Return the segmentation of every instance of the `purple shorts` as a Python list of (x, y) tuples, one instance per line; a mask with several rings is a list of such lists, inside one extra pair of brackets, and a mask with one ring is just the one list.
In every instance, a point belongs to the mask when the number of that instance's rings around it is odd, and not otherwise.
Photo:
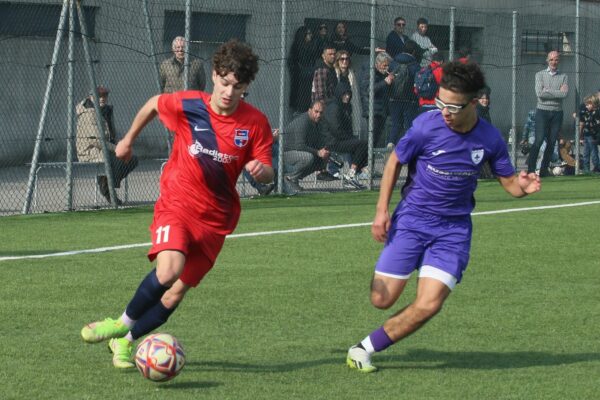
[(391, 225), (386, 243), (375, 268), (375, 272), (400, 279), (408, 279), (414, 270), (426, 266), (442, 271), (456, 278), (456, 282), (460, 282), (469, 260), (472, 230), (472, 225), (470, 215), (458, 217), (445, 217), (424, 213), (401, 206), (396, 211), (392, 217)]

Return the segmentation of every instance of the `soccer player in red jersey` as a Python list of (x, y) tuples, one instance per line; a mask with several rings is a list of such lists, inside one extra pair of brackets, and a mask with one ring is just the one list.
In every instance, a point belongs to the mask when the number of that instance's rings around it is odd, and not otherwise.
[(274, 175), (271, 156), (272, 136), (268, 120), (260, 111), (243, 101), (242, 97), (258, 70), (258, 58), (247, 44), (232, 40), (219, 47), (213, 57), (212, 77), (214, 88), (212, 94), (196, 91), (185, 91), (155, 96), (149, 99), (136, 115), (128, 132), (116, 147), (116, 156), (124, 160), (131, 159), (133, 143), (146, 125), (158, 115), (165, 127), (174, 133), (173, 149), (160, 178), (160, 196), (155, 204), (154, 219), (151, 226), (152, 246), (148, 254), (149, 259), (156, 262), (156, 267), (143, 280), (120, 318), (103, 320), (86, 325), (80, 332), (84, 341), (94, 343), (109, 339), (109, 346), (113, 354), (113, 365), (118, 368), (132, 368), (131, 356), (134, 341), (164, 324), (191, 287), (195, 287), (212, 267), (227, 235), (236, 227), (240, 212), (240, 203), (235, 184), (244, 167), (257, 182), (270, 183)]

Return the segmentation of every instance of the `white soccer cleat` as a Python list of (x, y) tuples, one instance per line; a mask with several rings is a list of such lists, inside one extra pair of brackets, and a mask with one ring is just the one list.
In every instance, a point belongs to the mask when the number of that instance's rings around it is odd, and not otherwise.
[(365, 373), (369, 373), (377, 371), (377, 367), (371, 364), (370, 356), (367, 351), (357, 346), (353, 346), (349, 349), (346, 361), (347, 364), (350, 368), (359, 370), (361, 372)]

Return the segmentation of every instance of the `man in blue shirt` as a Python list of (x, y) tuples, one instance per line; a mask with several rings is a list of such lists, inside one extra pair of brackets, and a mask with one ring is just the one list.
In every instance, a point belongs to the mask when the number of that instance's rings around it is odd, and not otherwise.
[[(485, 79), (479, 67), (473, 63), (452, 62), (445, 65), (436, 104), (439, 110), (422, 114), (414, 120), (412, 127), (398, 143), (385, 166), (372, 231), (373, 239), (386, 243), (376, 265), (371, 287), (371, 302), (376, 308), (387, 309), (393, 306), (403, 291), (413, 271), (417, 269), (419, 275), (416, 298), (412, 303), (388, 319), (385, 323), (348, 351), (347, 365), (363, 372), (374, 372), (377, 368), (371, 364), (371, 355), (386, 348), (416, 331), (440, 311), (444, 302), (461, 278), (468, 264), (472, 231), (470, 214), (475, 206), (474, 193), (482, 166), (488, 161), (503, 188), (514, 197), (521, 197), (541, 190), (540, 176), (523, 171), (517, 175), (511, 163), (506, 145), (499, 131), (476, 114), (477, 92), (485, 86)], [(402, 189), (402, 199), (390, 217), (389, 202), (402, 165), (408, 165), (408, 177)]]
[(393, 30), (389, 33), (386, 39), (386, 51), (393, 59), (400, 53), (404, 52), (405, 43), (410, 39), (404, 34), (404, 30), (406, 25), (406, 20), (402, 17), (397, 17), (394, 21), (394, 26)]

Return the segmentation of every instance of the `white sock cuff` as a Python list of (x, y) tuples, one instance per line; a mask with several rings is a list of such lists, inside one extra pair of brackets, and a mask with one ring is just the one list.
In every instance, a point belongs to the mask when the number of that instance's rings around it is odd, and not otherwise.
[(376, 352), (371, 341), (370, 336), (367, 336), (366, 338), (361, 341), (361, 344), (365, 349), (369, 355), (370, 355)]
[(136, 321), (137, 320), (133, 320), (124, 312), (121, 316), (120, 318), (124, 325), (131, 329), (135, 323)]

